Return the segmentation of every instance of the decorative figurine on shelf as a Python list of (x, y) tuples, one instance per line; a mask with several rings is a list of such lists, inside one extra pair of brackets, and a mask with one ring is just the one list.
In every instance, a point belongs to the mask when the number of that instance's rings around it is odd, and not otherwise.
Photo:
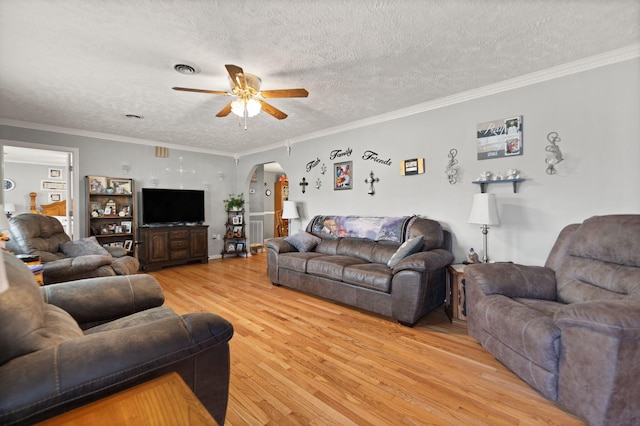
[(478, 254), (474, 251), (473, 247), (472, 249), (471, 247), (467, 257), (467, 261), (464, 263), (470, 264), (479, 263), (479, 259)]

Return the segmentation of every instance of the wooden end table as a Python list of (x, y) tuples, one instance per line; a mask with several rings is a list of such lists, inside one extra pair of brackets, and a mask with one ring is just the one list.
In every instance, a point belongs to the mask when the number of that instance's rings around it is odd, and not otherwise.
[(467, 317), (466, 302), (466, 291), (464, 271), (465, 264), (453, 264), (447, 266), (446, 291), (445, 311), (452, 322), (455, 320), (466, 321)]
[(208, 412), (177, 373), (174, 372), (131, 388), (97, 401), (44, 421), (37, 425), (93, 426), (134, 425), (138, 426), (149, 425), (174, 425), (187, 424), (191, 426), (196, 425), (219, 425)]

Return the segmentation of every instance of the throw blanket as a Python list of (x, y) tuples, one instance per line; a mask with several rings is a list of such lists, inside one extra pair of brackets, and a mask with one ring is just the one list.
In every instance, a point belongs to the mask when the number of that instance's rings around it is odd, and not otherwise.
[(344, 216), (315, 216), (311, 221), (308, 228), (310, 232), (323, 238), (353, 237), (366, 238), (376, 241), (387, 240), (401, 243), (405, 241), (407, 236), (407, 229), (417, 216), (386, 217)]

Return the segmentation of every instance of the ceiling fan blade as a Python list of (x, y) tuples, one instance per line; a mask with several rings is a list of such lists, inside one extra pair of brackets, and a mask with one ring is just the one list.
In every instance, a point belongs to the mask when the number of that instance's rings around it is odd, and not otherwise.
[(287, 114), (281, 111), (269, 104), (261, 100), (257, 99), (256, 100), (261, 103), (262, 107), (262, 110), (276, 118), (280, 120), (287, 118)]
[(218, 117), (224, 117), (228, 115), (229, 115), (232, 110), (232, 108), (231, 103), (229, 103), (221, 110), (215, 115)]
[(226, 64), (225, 67), (230, 75), (231, 79), (234, 83), (234, 85), (242, 89), (246, 89), (246, 81), (244, 75), (243, 69), (238, 66), (230, 64)]
[(290, 89), (274, 90), (260, 91), (262, 98), (275, 98), (298, 97), (308, 97), (308, 91), (303, 88), (298, 88), (296, 89)]
[(186, 88), (180, 87), (174, 87), (171, 89), (179, 91), (195, 92), (220, 95), (225, 95), (229, 96), (233, 94), (232, 93), (221, 91), (217, 91), (201, 89)]

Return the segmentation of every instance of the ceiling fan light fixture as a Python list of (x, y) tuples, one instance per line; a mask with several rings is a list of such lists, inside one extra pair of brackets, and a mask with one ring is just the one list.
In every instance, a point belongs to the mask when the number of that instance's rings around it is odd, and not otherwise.
[(247, 117), (253, 117), (260, 113), (262, 106), (257, 100), (253, 99), (249, 99), (246, 101), (242, 99), (237, 99), (231, 103), (231, 109), (234, 114), (240, 117), (245, 117), (245, 105), (246, 109)]

